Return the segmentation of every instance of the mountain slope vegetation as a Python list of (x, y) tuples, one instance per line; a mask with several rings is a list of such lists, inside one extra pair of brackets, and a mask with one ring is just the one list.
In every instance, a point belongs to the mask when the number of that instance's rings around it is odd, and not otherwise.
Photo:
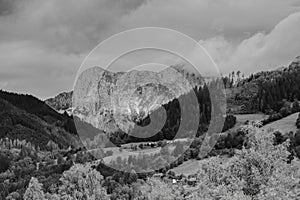
[(58, 113), (43, 102), (30, 95), (26, 95), (11, 93), (3, 91), (0, 91), (0, 138), (5, 138), (25, 140), (41, 148), (45, 148), (49, 141), (52, 141), (61, 147), (76, 146), (80, 144), (78, 138), (75, 127), (73, 122), (73, 118), (67, 115), (63, 115)]
[(223, 80), (227, 87), (228, 104), (228, 108), (230, 112), (242, 114), (247, 113), (253, 113), (262, 112), (268, 114), (273, 114), (279, 112), (282, 108), (286, 106), (286, 102), (292, 102), (296, 99), (300, 99), (300, 89), (299, 85), (300, 77), (300, 57), (297, 57), (288, 67), (270, 71), (264, 71), (252, 74), (247, 78), (242, 79), (238, 80), (232, 87), (232, 84), (226, 84), (230, 78), (228, 77), (224, 77)]

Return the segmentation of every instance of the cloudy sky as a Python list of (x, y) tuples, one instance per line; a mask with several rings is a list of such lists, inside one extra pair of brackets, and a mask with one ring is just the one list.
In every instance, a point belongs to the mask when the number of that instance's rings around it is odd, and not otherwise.
[(194, 39), (204, 46), (216, 62), (223, 73), (238, 69), (247, 74), (261, 70), (274, 69), (286, 65), (297, 56), (300, 55), (300, 0), (164, 0), (88, 0), (84, 1), (70, 0), (0, 0), (0, 88), (11, 91), (33, 94), (41, 98), (53, 96), (59, 92), (72, 89), (77, 71), (86, 55), (100, 42), (112, 35), (128, 29), (149, 26), (155, 26), (173, 29), (186, 34)]

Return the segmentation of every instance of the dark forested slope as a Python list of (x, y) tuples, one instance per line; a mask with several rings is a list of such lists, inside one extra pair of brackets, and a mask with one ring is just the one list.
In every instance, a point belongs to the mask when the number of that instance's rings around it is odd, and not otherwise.
[(53, 141), (61, 147), (75, 146), (80, 144), (78, 138), (75, 127), (73, 122), (73, 118), (67, 115), (63, 115), (58, 113), (43, 102), (36, 98), (30, 95), (26, 95), (11, 93), (3, 91), (0, 91), (0, 138), (24, 139), (42, 148), (46, 147), (49, 141)]
[(271, 71), (264, 71), (254, 74), (250, 75), (249, 77), (244, 79), (237, 82), (235, 87), (229, 88), (228, 103), (229, 108), (231, 108), (233, 112), (244, 113), (248, 113), (263, 112), (269, 114), (275, 113), (279, 112), (282, 108), (286, 106), (286, 102), (292, 102), (296, 99), (300, 99), (300, 57), (297, 57), (288, 67), (275, 70)]

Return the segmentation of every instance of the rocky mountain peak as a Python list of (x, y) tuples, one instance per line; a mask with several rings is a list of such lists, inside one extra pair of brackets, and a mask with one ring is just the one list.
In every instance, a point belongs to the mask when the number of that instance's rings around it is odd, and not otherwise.
[(115, 73), (106, 71), (99, 67), (94, 67), (85, 71), (80, 75), (74, 88), (73, 103), (74, 110), (73, 114), (80, 117), (83, 120), (90, 123), (96, 127), (107, 132), (113, 132), (120, 130), (127, 132), (135, 126), (134, 120), (138, 118), (143, 118), (147, 116), (153, 111), (157, 109), (162, 105), (192, 90), (195, 83), (191, 84), (181, 73), (172, 68), (168, 68), (159, 72), (133, 70), (125, 73)]
[(300, 56), (297, 56), (290, 65), (290, 67), (295, 68), (296, 67), (300, 67)]
[[(66, 110), (76, 116), (98, 128), (107, 132), (114, 132), (120, 130), (127, 132), (135, 126), (135, 120), (146, 117), (154, 110), (180, 96), (189, 92), (197, 85), (203, 84), (203, 79), (194, 75), (190, 75), (182, 70), (181, 71), (174, 67), (167, 68), (159, 72), (134, 70), (127, 72), (111, 72), (98, 67), (92, 67), (83, 72), (78, 78), (73, 92), (65, 93), (60, 94), (54, 98), (46, 100), (46, 103), (57, 110)], [(69, 109), (65, 107), (70, 106)]]
[(70, 112), (71, 112), (72, 104), (72, 97), (73, 93), (72, 91), (70, 92), (63, 92), (52, 98), (48, 99), (45, 101), (49, 106), (58, 111), (61, 113), (65, 111)]

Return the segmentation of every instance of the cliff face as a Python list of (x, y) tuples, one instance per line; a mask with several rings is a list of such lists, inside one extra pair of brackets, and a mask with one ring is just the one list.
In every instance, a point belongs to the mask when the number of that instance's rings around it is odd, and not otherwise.
[(65, 111), (67, 111), (69, 114), (72, 110), (72, 97), (73, 93), (72, 91), (70, 92), (64, 92), (59, 94), (53, 98), (48, 99), (44, 102), (54, 109), (59, 112), (62, 113)]
[(73, 114), (79, 117), (83, 120), (90, 123), (94, 126), (106, 132), (113, 132), (120, 130), (127, 132), (134, 127), (135, 122), (148, 116), (153, 111), (157, 109), (162, 105), (167, 103), (183, 94), (187, 93), (193, 88), (192, 84), (183, 77), (181, 73), (171, 68), (166, 69), (158, 73), (157, 72), (143, 71), (132, 71), (125, 73), (117, 73), (109, 72), (98, 67), (94, 67), (89, 69), (81, 74), (77, 81), (74, 91), (73, 99), (74, 109)]
[[(200, 85), (202, 81), (201, 77), (189, 76), (173, 68), (168, 68), (160, 72), (142, 71), (134, 70), (126, 73), (122, 72), (115, 73), (104, 70), (99, 67), (94, 67), (83, 72), (79, 77), (77, 81), (73, 92), (63, 93), (52, 99), (46, 100), (46, 103), (57, 110), (62, 110), (72, 111), (72, 114), (100, 129), (109, 133), (121, 130), (127, 132), (134, 127), (135, 122), (148, 116), (149, 114), (163, 105), (182, 95), (188, 93), (196, 85)], [(71, 101), (73, 96), (73, 105), (69, 106)]]

